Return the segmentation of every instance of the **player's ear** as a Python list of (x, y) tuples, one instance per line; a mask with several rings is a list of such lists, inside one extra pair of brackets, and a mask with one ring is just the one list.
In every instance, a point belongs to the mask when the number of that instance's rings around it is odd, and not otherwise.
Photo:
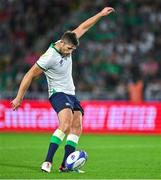
[(60, 42), (60, 46), (63, 47), (64, 43), (64, 41), (62, 40), (58, 41)]
[(59, 42), (60, 46), (61, 45), (63, 44), (63, 40), (60, 39)]
[(59, 41), (61, 42), (59, 43), (64, 44), (64, 41), (62, 40)]

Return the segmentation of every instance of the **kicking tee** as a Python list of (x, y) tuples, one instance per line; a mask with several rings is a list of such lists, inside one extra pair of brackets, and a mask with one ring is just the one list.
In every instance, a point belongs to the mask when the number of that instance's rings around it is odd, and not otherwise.
[(55, 48), (55, 44), (53, 43), (52, 43), (45, 53), (41, 56), (40, 57), (36, 63), (44, 72), (47, 80), (48, 85), (48, 89), (49, 97), (54, 93), (59, 92), (63, 92), (70, 95), (75, 95), (75, 87), (73, 82), (72, 73), (72, 59), (71, 55), (64, 57), (61, 55), (59, 51)]

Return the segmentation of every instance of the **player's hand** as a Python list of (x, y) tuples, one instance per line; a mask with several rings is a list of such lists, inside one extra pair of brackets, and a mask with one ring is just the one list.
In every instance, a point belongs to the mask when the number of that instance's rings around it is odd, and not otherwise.
[(11, 100), (11, 104), (12, 108), (14, 111), (18, 109), (21, 104), (22, 101), (20, 99), (16, 98), (12, 101)]
[(106, 7), (100, 12), (101, 16), (106, 16), (115, 11), (114, 8), (110, 7)]

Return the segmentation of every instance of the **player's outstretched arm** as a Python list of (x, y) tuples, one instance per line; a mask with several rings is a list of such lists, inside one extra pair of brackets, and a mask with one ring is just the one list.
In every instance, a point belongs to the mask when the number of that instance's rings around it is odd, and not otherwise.
[(81, 24), (75, 29), (72, 31), (76, 33), (77, 37), (78, 38), (79, 38), (86, 32), (98, 21), (104, 16), (107, 16), (111, 13), (115, 11), (114, 8), (110, 7), (105, 7), (104, 9), (95, 15), (85, 21)]
[(13, 110), (19, 109), (18, 108), (21, 104), (22, 101), (25, 94), (25, 93), (29, 87), (33, 79), (34, 78), (40, 75), (43, 71), (41, 68), (39, 68), (36, 64), (31, 67), (31, 68), (26, 74), (21, 82), (18, 92), (16, 97), (11, 103)]

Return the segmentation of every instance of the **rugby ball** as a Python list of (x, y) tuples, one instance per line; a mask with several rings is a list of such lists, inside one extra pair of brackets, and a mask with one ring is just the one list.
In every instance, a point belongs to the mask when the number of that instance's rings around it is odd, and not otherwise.
[(78, 151), (75, 151), (68, 156), (65, 164), (67, 169), (72, 171), (73, 170), (77, 170), (81, 168), (86, 163), (88, 156), (86, 152), (81, 150), (76, 150)]

